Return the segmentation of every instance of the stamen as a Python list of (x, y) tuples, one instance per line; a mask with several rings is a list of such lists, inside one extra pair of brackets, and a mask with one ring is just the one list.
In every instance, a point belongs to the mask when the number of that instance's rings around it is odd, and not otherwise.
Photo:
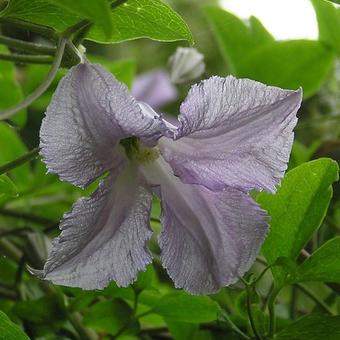
[(138, 163), (139, 164), (146, 164), (155, 161), (159, 156), (159, 150), (156, 148), (152, 148), (144, 146), (143, 143), (141, 143), (137, 137), (132, 137), (121, 140), (120, 143), (123, 147), (125, 150), (127, 156), (130, 160)]

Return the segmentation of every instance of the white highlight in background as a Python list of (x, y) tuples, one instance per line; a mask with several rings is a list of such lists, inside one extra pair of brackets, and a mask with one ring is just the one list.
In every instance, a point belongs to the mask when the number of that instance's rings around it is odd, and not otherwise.
[(227, 10), (243, 19), (248, 18), (253, 15), (257, 17), (276, 39), (282, 40), (289, 39), (318, 39), (318, 34), (317, 21), (313, 7), (309, 0), (220, 0), (223, 7)]

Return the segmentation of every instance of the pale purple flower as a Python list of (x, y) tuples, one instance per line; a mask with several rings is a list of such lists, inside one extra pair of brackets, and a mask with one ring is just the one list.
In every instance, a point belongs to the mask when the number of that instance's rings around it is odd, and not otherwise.
[(103, 174), (108, 173), (91, 197), (79, 199), (61, 221), (61, 235), (55, 239), (48, 259), (42, 271), (36, 271), (40, 276), (57, 284), (92, 289), (104, 288), (112, 279), (120, 286), (128, 286), (135, 278), (153, 259), (146, 246), (152, 233), (149, 223), (152, 193), (160, 198), (162, 209), (161, 221), (163, 228), (159, 238), (162, 262), (176, 286), (195, 294), (212, 293), (235, 282), (250, 268), (266, 235), (268, 216), (249, 196), (249, 189), (273, 191), (285, 172), (293, 140), (293, 129), (297, 122), (296, 113), (301, 103), (301, 91), (290, 91), (268, 86), (246, 79), (212, 77), (192, 87), (180, 110), (178, 128), (167, 122), (147, 105), (136, 101), (124, 86), (100, 66), (86, 63), (72, 68), (61, 81), (47, 110), (41, 129), (41, 152), (50, 172), (59, 174), (60, 178), (83, 188)]
[(205, 67), (204, 58), (203, 54), (199, 53), (195, 48), (189, 47), (178, 47), (173, 55), (169, 59), (170, 71), (170, 75), (171, 81), (175, 84), (180, 84), (189, 82), (193, 80), (197, 79), (202, 76), (205, 71)]
[(138, 76), (135, 80), (133, 84), (131, 92), (134, 98), (139, 101), (142, 101), (150, 105), (153, 109), (158, 109), (165, 105), (174, 101), (178, 99), (178, 93), (176, 87), (172, 83), (169, 76), (165, 71), (161, 70), (155, 70), (143, 74)]

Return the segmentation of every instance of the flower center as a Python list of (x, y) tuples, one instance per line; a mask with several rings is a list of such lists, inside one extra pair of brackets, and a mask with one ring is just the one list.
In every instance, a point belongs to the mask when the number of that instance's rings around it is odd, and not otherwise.
[(139, 164), (146, 164), (156, 160), (159, 156), (159, 151), (158, 149), (154, 147), (154, 148), (147, 147), (142, 143), (140, 141), (137, 137), (132, 137), (121, 140), (120, 143), (123, 147), (125, 150), (127, 156), (131, 161), (135, 161)]

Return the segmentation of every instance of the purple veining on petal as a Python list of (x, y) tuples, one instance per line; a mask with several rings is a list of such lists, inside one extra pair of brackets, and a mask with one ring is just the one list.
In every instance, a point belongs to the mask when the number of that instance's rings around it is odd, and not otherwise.
[(62, 231), (60, 236), (53, 240), (52, 250), (42, 271), (32, 271), (37, 275), (54, 283), (74, 287), (79, 287), (85, 289), (103, 289), (110, 281), (114, 280), (118, 286), (127, 286), (135, 280), (138, 272), (145, 269), (146, 265), (152, 261), (151, 253), (147, 249), (147, 243), (152, 233), (149, 223), (152, 195), (138, 184), (135, 174), (135, 169), (131, 166), (123, 169), (118, 173), (108, 176), (90, 198), (81, 198), (74, 204), (73, 209), (70, 213), (65, 214), (60, 226)]
[(142, 102), (137, 102), (144, 116), (151, 120), (153, 120), (153, 124), (157, 124), (157, 129), (153, 129), (154, 134), (150, 134), (150, 130), (146, 130), (147, 134), (146, 136), (140, 135), (138, 136), (145, 145), (151, 147), (156, 146), (159, 139), (164, 136), (168, 137), (173, 139), (175, 134), (177, 130), (177, 127), (171, 124), (168, 120), (163, 118), (163, 115), (158, 114), (149, 104)]
[(238, 190), (230, 188), (220, 192), (214, 192), (202, 186), (182, 183), (179, 178), (174, 176), (170, 167), (161, 156), (156, 162), (140, 167), (141, 172), (155, 193), (160, 196), (162, 207), (162, 216), (161, 221), (164, 228), (159, 239), (163, 264), (178, 288), (182, 288), (194, 294), (208, 294), (213, 293), (225, 286), (236, 282), (251, 266), (265, 237), (267, 230), (267, 214), (246, 194)]
[(41, 143), (40, 144), (42, 156), (50, 172), (57, 173), (61, 178), (79, 186), (84, 187), (108, 170), (118, 167), (123, 160), (117, 146), (120, 140), (132, 136), (136, 136), (146, 140), (150, 143), (155, 135), (154, 143), (156, 142), (164, 129), (164, 123), (160, 120), (145, 116), (136, 101), (129, 93), (127, 87), (119, 82), (108, 72), (98, 65), (85, 63), (73, 67), (60, 82), (46, 113), (40, 132)]
[(212, 190), (218, 191), (228, 187), (234, 187), (246, 192), (253, 189), (275, 192), (275, 187), (283, 176), (287, 166), (293, 140), (293, 130), (297, 121), (296, 114), (301, 102), (301, 91), (290, 91), (264, 85), (260, 83), (246, 79), (239, 80), (233, 77), (222, 78), (213, 77), (193, 87), (181, 107), (180, 125), (175, 136), (175, 141), (165, 138), (160, 138), (159, 147), (163, 156), (171, 165), (175, 173), (184, 182), (204, 185)]

